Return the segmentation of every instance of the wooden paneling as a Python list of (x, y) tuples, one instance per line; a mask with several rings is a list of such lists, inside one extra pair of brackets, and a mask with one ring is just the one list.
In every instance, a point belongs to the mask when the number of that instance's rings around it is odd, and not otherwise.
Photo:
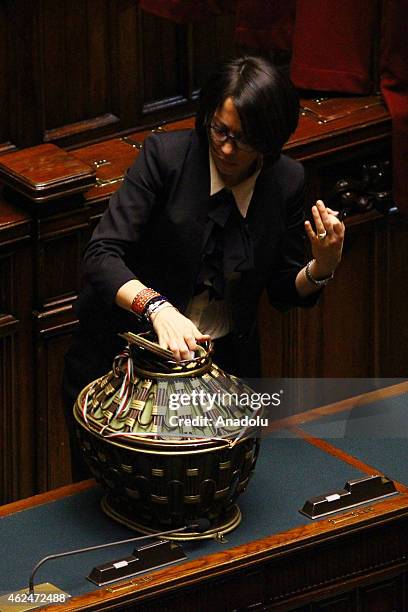
[(70, 301), (76, 297), (81, 277), (81, 262), (82, 252), (85, 242), (85, 233), (88, 228), (88, 214), (83, 207), (63, 214), (59, 214), (40, 219), (37, 225), (37, 239), (35, 298), (35, 308), (40, 310)]
[(193, 92), (197, 90), (212, 71), (216, 65), (231, 58), (238, 51), (233, 44), (234, 39), (235, 17), (232, 15), (225, 15), (217, 18), (196, 23), (192, 26), (192, 33), (193, 47), (192, 51), (193, 63), (194, 68), (192, 78), (192, 82)]
[(0, 6), (0, 92), (3, 102), (0, 108), (0, 152), (14, 146), (23, 147), (44, 142), (52, 142), (67, 146), (87, 142), (185, 115), (193, 111), (195, 95), (205, 76), (217, 61), (233, 55), (235, 48), (233, 34), (234, 16), (213, 17), (196, 26), (179, 24), (142, 12), (135, 0), (85, 0), (78, 3), (67, 3), (62, 0), (42, 0), (33, 4), (21, 0), (4, 0)]
[(1, 420), (0, 433), (2, 442), (0, 451), (1, 479), (0, 489), (2, 502), (21, 498), (31, 494), (36, 490), (36, 474), (35, 463), (36, 449), (35, 420), (32, 402), (33, 375), (30, 355), (25, 352), (27, 327), (14, 325), (15, 321), (10, 321), (10, 326), (4, 325), (4, 320), (0, 320), (0, 362), (1, 366), (0, 385)]
[[(298, 312), (300, 348), (297, 363), (302, 369), (296, 376), (303, 377), (368, 377), (376, 375), (373, 364), (373, 354), (374, 337), (372, 333), (373, 327), (374, 284), (376, 271), (375, 258), (376, 224), (366, 222), (362, 226), (348, 226), (343, 258), (334, 279), (324, 292), (318, 306), (310, 310)], [(339, 347), (343, 353), (339, 359)], [(361, 285), (364, 278), (364, 291)]]
[[(358, 612), (357, 599), (357, 592), (348, 592), (315, 604), (309, 607), (310, 612)], [(305, 611), (308, 608), (304, 608)]]
[[(135, 27), (136, 3), (122, 2), (108, 2), (101, 0), (89, 0), (74, 4), (68, 4), (62, 1), (44, 0), (41, 4), (40, 18), (41, 48), (41, 67), (43, 94), (43, 140), (62, 142), (69, 139), (89, 138), (93, 132), (100, 133), (118, 131), (136, 119), (136, 103), (133, 107), (133, 113), (122, 113), (121, 98), (134, 95), (137, 76), (137, 37), (129, 35), (129, 25)], [(128, 25), (126, 43), (119, 34), (125, 21)], [(127, 87), (121, 91), (121, 83), (126, 83)]]
[(346, 236), (342, 260), (333, 280), (324, 291), (318, 303), (314, 308), (280, 313), (272, 309), (264, 297), (260, 307), (260, 322), (264, 376), (273, 378), (288, 377), (339, 377), (392, 377), (405, 376), (399, 338), (406, 338), (407, 330), (404, 304), (408, 304), (408, 297), (405, 286), (390, 280), (404, 277), (407, 272), (407, 246), (408, 224), (402, 219), (385, 219), (375, 211), (351, 218), (347, 221)]
[(9, 86), (11, 79), (9, 51), (8, 40), (8, 30), (7, 26), (5, 5), (0, 2), (0, 90), (2, 98), (2, 102), (0, 105), (0, 153), (14, 149), (13, 142), (10, 142), (11, 137), (9, 120), (10, 120), (10, 97)]
[(360, 589), (361, 605), (362, 612), (382, 612), (387, 610), (394, 611), (404, 610), (406, 607), (406, 603), (404, 595), (406, 576), (400, 575), (392, 579), (376, 584)]
[(188, 93), (186, 88), (188, 83), (186, 58), (188, 54), (185, 26), (177, 25), (165, 19), (160, 19), (142, 12), (141, 17), (140, 29), (142, 56), (142, 87), (144, 102), (143, 109), (144, 113), (165, 107), (168, 104), (174, 104), (181, 103), (187, 99)]
[(64, 365), (64, 357), (69, 347), (71, 337), (77, 325), (71, 306), (81, 284), (81, 263), (82, 251), (88, 234), (89, 217), (82, 200), (77, 199), (72, 202), (70, 212), (58, 213), (58, 204), (36, 223), (34, 263), (36, 273), (33, 278), (34, 304), (32, 329), (34, 344), (33, 356), (36, 373), (34, 393), (32, 397), (38, 426), (37, 451), (37, 490), (44, 490), (70, 482), (70, 456), (61, 398), (62, 376)]
[(31, 330), (32, 291), (31, 287), (32, 271), (30, 233), (31, 224), (29, 217), (7, 205), (0, 205), (0, 392), (0, 503), (32, 494), (35, 489), (35, 430), (32, 398), (33, 380)]
[(41, 125), (43, 113), (43, 83), (40, 67), (40, 36), (38, 20), (38, 10), (41, 3), (29, 3), (24, 0), (5, 0), (1, 17), (5, 20), (8, 68), (8, 79), (5, 92), (1, 91), (1, 96), (8, 96), (10, 108), (7, 123), (11, 141), (17, 146), (21, 147), (42, 142), (42, 134)]
[[(384, 227), (379, 238), (377, 248), (377, 285), (376, 316), (378, 323), (378, 329), (382, 331), (378, 336), (378, 351), (376, 356), (377, 364), (377, 371), (383, 372), (383, 376), (394, 376), (407, 377), (407, 358), (405, 350), (408, 345), (408, 324), (407, 320), (408, 286), (406, 280), (408, 276), (408, 220), (394, 219), (388, 227)], [(383, 323), (387, 321), (387, 326)]]
[(61, 394), (64, 357), (69, 347), (71, 337), (76, 327), (75, 318), (69, 306), (44, 313), (35, 315), (34, 322), (35, 343), (36, 383), (36, 388), (33, 400), (36, 406), (36, 417), (38, 425), (37, 449), (37, 490), (44, 491), (51, 487), (58, 486), (68, 483), (71, 479), (69, 446), (62, 406)]
[[(15, 332), (18, 322), (10, 315), (2, 315), (0, 319), (0, 403), (1, 407), (0, 418), (0, 433), (2, 442), (1, 449), (1, 457), (0, 488), (3, 493), (2, 498), (3, 503), (8, 500), (12, 500), (15, 493), (13, 483), (17, 469), (14, 452), (14, 442), (12, 432), (16, 425), (12, 423), (12, 417), (18, 410), (16, 393), (17, 389), (16, 364), (15, 363), (16, 354), (15, 339)], [(10, 478), (10, 474), (14, 475), (14, 478)]]

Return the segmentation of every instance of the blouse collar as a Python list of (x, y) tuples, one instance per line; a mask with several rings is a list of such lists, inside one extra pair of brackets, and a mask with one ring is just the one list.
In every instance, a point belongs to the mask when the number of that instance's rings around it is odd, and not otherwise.
[(243, 218), (246, 217), (255, 186), (255, 184), (263, 165), (263, 158), (259, 158), (255, 171), (245, 180), (231, 188), (227, 187), (221, 177), (217, 169), (210, 150), (209, 148), (210, 181), (210, 196), (214, 195), (223, 189), (231, 191), (234, 196), (237, 206)]

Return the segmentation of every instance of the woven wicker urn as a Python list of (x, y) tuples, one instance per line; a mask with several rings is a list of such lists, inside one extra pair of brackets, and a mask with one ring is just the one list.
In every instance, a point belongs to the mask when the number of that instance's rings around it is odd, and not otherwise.
[(212, 347), (207, 344), (201, 347), (198, 356), (188, 361), (175, 362), (171, 354), (144, 336), (124, 333), (128, 346), (115, 360), (111, 371), (82, 389), (74, 408), (79, 442), (92, 473), (106, 491), (101, 503), (103, 511), (115, 520), (143, 533), (149, 533), (180, 528), (188, 521), (207, 518), (211, 528), (204, 533), (176, 533), (173, 539), (194, 539), (215, 537), (233, 530), (241, 521), (241, 513), (235, 502), (246, 487), (256, 464), (259, 446), (254, 422), (259, 415), (247, 404), (252, 390), (239, 379), (222, 371), (212, 361)]

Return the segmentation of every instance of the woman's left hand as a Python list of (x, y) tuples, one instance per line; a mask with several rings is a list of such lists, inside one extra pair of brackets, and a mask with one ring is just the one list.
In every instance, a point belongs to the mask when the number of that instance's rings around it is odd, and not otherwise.
[(325, 206), (322, 200), (318, 200), (312, 208), (312, 213), (315, 226), (315, 231), (309, 221), (305, 221), (305, 229), (311, 244), (312, 253), (315, 260), (314, 265), (314, 273), (317, 278), (324, 278), (329, 276), (335, 270), (341, 259), (345, 229), (344, 223), (337, 218), (338, 213)]

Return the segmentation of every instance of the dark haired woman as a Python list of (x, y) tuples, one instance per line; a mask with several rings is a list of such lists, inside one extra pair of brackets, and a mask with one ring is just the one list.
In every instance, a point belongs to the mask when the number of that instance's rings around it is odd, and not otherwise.
[[(230, 62), (214, 73), (202, 90), (195, 130), (152, 134), (145, 142), (142, 151), (128, 172), (120, 189), (112, 196), (109, 207), (95, 230), (84, 256), (86, 283), (77, 306), (80, 331), (67, 357), (64, 388), (68, 405), (72, 405), (78, 392), (83, 386), (109, 369), (113, 358), (123, 344), (117, 333), (126, 330), (140, 331), (147, 323), (152, 325), (162, 346), (171, 350), (176, 359), (187, 359), (196, 348), (196, 342), (210, 336), (215, 340), (216, 362), (225, 369), (240, 376), (259, 377), (259, 362), (256, 314), (260, 296), (265, 287), (272, 304), (278, 308), (313, 305), (322, 286), (328, 282), (341, 258), (344, 226), (320, 200), (312, 209), (314, 228), (304, 220), (304, 173), (301, 165), (281, 154), (281, 149), (297, 125), (299, 108), (297, 95), (289, 81), (264, 58), (244, 57)], [(314, 260), (303, 266), (304, 229), (311, 243)]]

